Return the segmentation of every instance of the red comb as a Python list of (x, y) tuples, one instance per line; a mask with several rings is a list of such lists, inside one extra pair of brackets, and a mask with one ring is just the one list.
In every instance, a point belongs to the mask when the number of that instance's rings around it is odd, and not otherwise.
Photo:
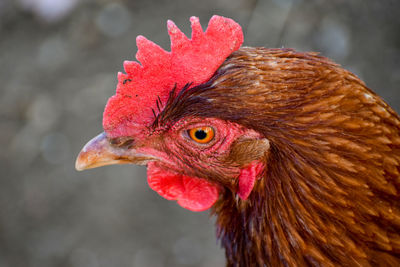
[(240, 47), (243, 41), (243, 35), (240, 25), (230, 19), (219, 16), (213, 16), (209, 22), (207, 30), (203, 32), (198, 17), (191, 17), (192, 36), (189, 40), (177, 27), (171, 20), (167, 22), (171, 43), (171, 52), (167, 52), (141, 35), (136, 38), (138, 50), (136, 57), (141, 64), (135, 61), (124, 61), (124, 67), (126, 74), (119, 73), (116, 94), (109, 99), (103, 115), (103, 126), (108, 136), (115, 136), (128, 135), (126, 123), (146, 125), (151, 124), (154, 118), (152, 109), (156, 110), (156, 101), (159, 96), (164, 104), (175, 85), (179, 89), (190, 83), (195, 86), (207, 81), (229, 55)]

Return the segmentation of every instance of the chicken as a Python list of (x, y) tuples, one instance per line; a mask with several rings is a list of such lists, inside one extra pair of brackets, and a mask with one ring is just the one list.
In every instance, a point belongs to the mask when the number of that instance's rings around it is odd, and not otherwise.
[(142, 63), (126, 61), (124, 65), (126, 74), (119, 73), (116, 94), (109, 99), (104, 112), (103, 127), (105, 131), (90, 141), (77, 157), (76, 168), (80, 170), (111, 164), (129, 163), (147, 165), (149, 186), (165, 198), (177, 201), (182, 207), (194, 211), (210, 210), (216, 217), (217, 235), (226, 251), (227, 266), (400, 266), (400, 117), (357, 77), (326, 58), (314, 53), (303, 53), (288, 49), (276, 49), (241, 47), (243, 36), (240, 26), (231, 19), (215, 16), (210, 20), (207, 30), (203, 32), (197, 18), (192, 17), (192, 38), (188, 39), (171, 21), (167, 22), (171, 41), (171, 52), (167, 52), (140, 35), (137, 40), (138, 50), (136, 58)]

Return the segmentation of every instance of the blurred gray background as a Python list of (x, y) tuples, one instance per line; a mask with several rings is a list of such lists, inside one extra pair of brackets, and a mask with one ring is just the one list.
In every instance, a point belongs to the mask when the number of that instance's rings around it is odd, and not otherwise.
[(102, 114), (107, 98), (115, 93), (116, 73), (123, 70), (122, 63), (124, 59), (133, 59), (136, 52), (135, 37), (142, 34), (169, 50), (166, 20), (171, 18), (185, 33), (190, 34), (189, 16), (199, 16), (204, 28), (212, 14), (218, 14), (232, 18), (241, 24), (245, 33), (245, 46), (291, 47), (304, 51), (319, 51), (354, 72), (395, 109), (400, 112), (400, 0), (316, 0), (312, 1), (290, 0), (195, 0), (168, 1), (47, 0), (0, 0), (0, 267), (61, 266), (89, 267), (131, 266), (224, 266), (224, 255), (214, 237), (214, 221), (207, 212), (194, 213), (181, 208), (174, 202), (165, 200), (147, 187), (145, 167), (125, 166), (114, 166), (82, 172), (74, 171), (75, 158), (81, 147), (92, 137), (102, 131)]

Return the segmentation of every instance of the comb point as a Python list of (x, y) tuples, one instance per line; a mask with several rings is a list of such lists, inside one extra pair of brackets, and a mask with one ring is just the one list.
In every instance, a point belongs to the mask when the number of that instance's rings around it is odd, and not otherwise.
[(171, 51), (183, 46), (188, 45), (189, 41), (189, 40), (185, 34), (179, 29), (173, 21), (169, 20), (168, 20), (167, 24), (168, 32), (170, 37), (171, 45)]
[(139, 35), (136, 39), (138, 50), (136, 54), (136, 58), (142, 65), (144, 67), (150, 66), (158, 63), (162, 64), (165, 63), (165, 60), (168, 56), (166, 51), (156, 44), (143, 36)]
[(137, 75), (141, 68), (141, 66), (138, 62), (134, 61), (131, 61), (125, 60), (123, 64), (125, 72), (130, 75), (133, 76)]
[(198, 17), (193, 16), (191, 17), (190, 18), (192, 32), (191, 39), (194, 40), (200, 39), (204, 34), (203, 30), (202, 28)]

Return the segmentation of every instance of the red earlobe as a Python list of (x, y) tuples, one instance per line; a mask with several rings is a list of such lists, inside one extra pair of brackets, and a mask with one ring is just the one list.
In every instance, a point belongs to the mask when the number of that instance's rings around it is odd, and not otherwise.
[(245, 168), (241, 169), (238, 179), (239, 179), (238, 184), (239, 182), (238, 189), (238, 194), (242, 200), (246, 200), (250, 194), (254, 186), (255, 182), (255, 180), (260, 178), (260, 175), (263, 170), (265, 165), (262, 162), (258, 161), (253, 161), (252, 163)]

